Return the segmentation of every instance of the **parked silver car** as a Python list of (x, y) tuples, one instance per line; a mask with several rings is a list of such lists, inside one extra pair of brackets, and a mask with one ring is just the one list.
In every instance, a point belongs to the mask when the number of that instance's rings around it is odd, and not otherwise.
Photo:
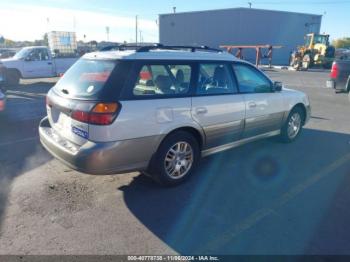
[(282, 141), (291, 142), (298, 137), (304, 124), (308, 121), (310, 114), (310, 106), (308, 98), (304, 93), (282, 87), (281, 83), (271, 81), (265, 74), (249, 63), (237, 59), (228, 53), (205, 47), (173, 47), (157, 45), (139, 48), (135, 50), (100, 52), (87, 54), (74, 64), (47, 94), (47, 117), (41, 121), (39, 129), (42, 144), (51, 154), (74, 169), (93, 174), (110, 174), (136, 170), (150, 174), (159, 183), (167, 185), (177, 184), (189, 177), (197, 165), (201, 156), (207, 156), (255, 140), (280, 135)]

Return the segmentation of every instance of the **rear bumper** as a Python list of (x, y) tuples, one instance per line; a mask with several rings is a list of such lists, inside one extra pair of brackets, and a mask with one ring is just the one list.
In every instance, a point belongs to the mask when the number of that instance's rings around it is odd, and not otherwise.
[(328, 79), (330, 80), (327, 80), (326, 84), (327, 88), (331, 88), (337, 90), (345, 90), (347, 89), (347, 85), (346, 81), (337, 81), (333, 79)]
[(99, 175), (106, 174), (111, 174), (135, 171), (141, 171), (146, 169), (150, 160), (157, 149), (162, 137), (157, 136), (147, 137), (121, 141), (111, 142), (99, 142), (97, 143), (89, 141), (81, 146), (74, 144), (61, 137), (58, 133), (54, 131), (46, 117), (40, 122), (39, 129), (40, 140), (45, 149), (55, 157), (73, 169), (86, 173)]

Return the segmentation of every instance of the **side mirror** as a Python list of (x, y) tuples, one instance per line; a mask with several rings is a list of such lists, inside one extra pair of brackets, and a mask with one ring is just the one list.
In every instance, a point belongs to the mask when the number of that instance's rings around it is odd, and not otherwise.
[(28, 56), (24, 58), (24, 61), (32, 61), (32, 58), (29, 56)]
[(273, 91), (277, 92), (281, 91), (283, 86), (282, 82), (276, 81), (273, 83)]

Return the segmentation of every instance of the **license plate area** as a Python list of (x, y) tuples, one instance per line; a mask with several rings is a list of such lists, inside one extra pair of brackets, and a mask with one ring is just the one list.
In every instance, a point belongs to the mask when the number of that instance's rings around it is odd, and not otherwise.
[(72, 121), (70, 117), (64, 113), (60, 112), (56, 123), (56, 127), (59, 129), (64, 130), (70, 130), (71, 128)]
[(69, 141), (61, 136), (53, 129), (49, 127), (43, 127), (42, 129), (44, 133), (54, 141), (61, 147), (72, 154), (76, 154), (79, 150), (79, 146)]
[(88, 124), (77, 121), (71, 118), (69, 112), (62, 111), (58, 108), (54, 106), (48, 108), (48, 114), (50, 115), (52, 126), (55, 130), (57, 132), (63, 137), (75, 143), (80, 145), (84, 144), (89, 137)]

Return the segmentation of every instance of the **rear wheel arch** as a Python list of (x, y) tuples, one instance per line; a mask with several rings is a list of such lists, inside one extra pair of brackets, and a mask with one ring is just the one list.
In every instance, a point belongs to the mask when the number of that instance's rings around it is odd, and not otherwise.
[[(182, 127), (174, 129), (167, 134), (162, 140), (160, 144), (170, 135), (171, 135), (177, 132), (182, 131), (186, 132), (192, 135), (197, 141), (200, 148), (201, 150), (204, 144), (204, 134), (203, 134), (197, 129), (193, 127), (189, 126), (184, 126), (186, 127)], [(160, 146), (159, 144), (158, 148)]]
[(7, 85), (12, 86), (18, 85), (20, 80), (22, 77), (21, 73), (18, 69), (14, 68), (9, 68), (8, 70), (7, 68), (5, 75), (6, 73), (6, 81)]
[(21, 71), (16, 68), (9, 68), (8, 67), (7, 72), (14, 72), (20, 77), (18, 78), (23, 78), (22, 75), (22, 73), (20, 72)]
[(169, 136), (174, 134), (178, 132), (185, 132), (191, 134), (196, 140), (198, 144), (200, 150), (202, 150), (203, 147), (205, 142), (205, 137), (203, 133), (197, 129), (191, 126), (186, 126), (182, 127), (176, 128), (169, 132), (159, 141), (155, 151), (154, 152), (150, 160), (150, 165), (154, 159), (154, 158), (162, 144)]
[[(159, 145), (156, 151), (153, 155), (151, 159), (147, 168), (144, 173), (152, 177), (154, 180), (162, 185), (170, 186), (178, 184), (185, 180), (192, 174), (198, 163), (201, 155), (201, 137), (200, 131), (195, 128), (191, 127), (182, 127), (173, 130), (166, 135), (162, 140)], [(193, 152), (190, 169), (186, 171), (182, 177), (177, 178), (173, 178), (168, 174), (163, 160), (167, 159), (167, 153), (172, 146), (177, 143), (182, 143), (180, 142), (184, 142), (188, 144)], [(183, 161), (178, 159), (175, 161)]]

